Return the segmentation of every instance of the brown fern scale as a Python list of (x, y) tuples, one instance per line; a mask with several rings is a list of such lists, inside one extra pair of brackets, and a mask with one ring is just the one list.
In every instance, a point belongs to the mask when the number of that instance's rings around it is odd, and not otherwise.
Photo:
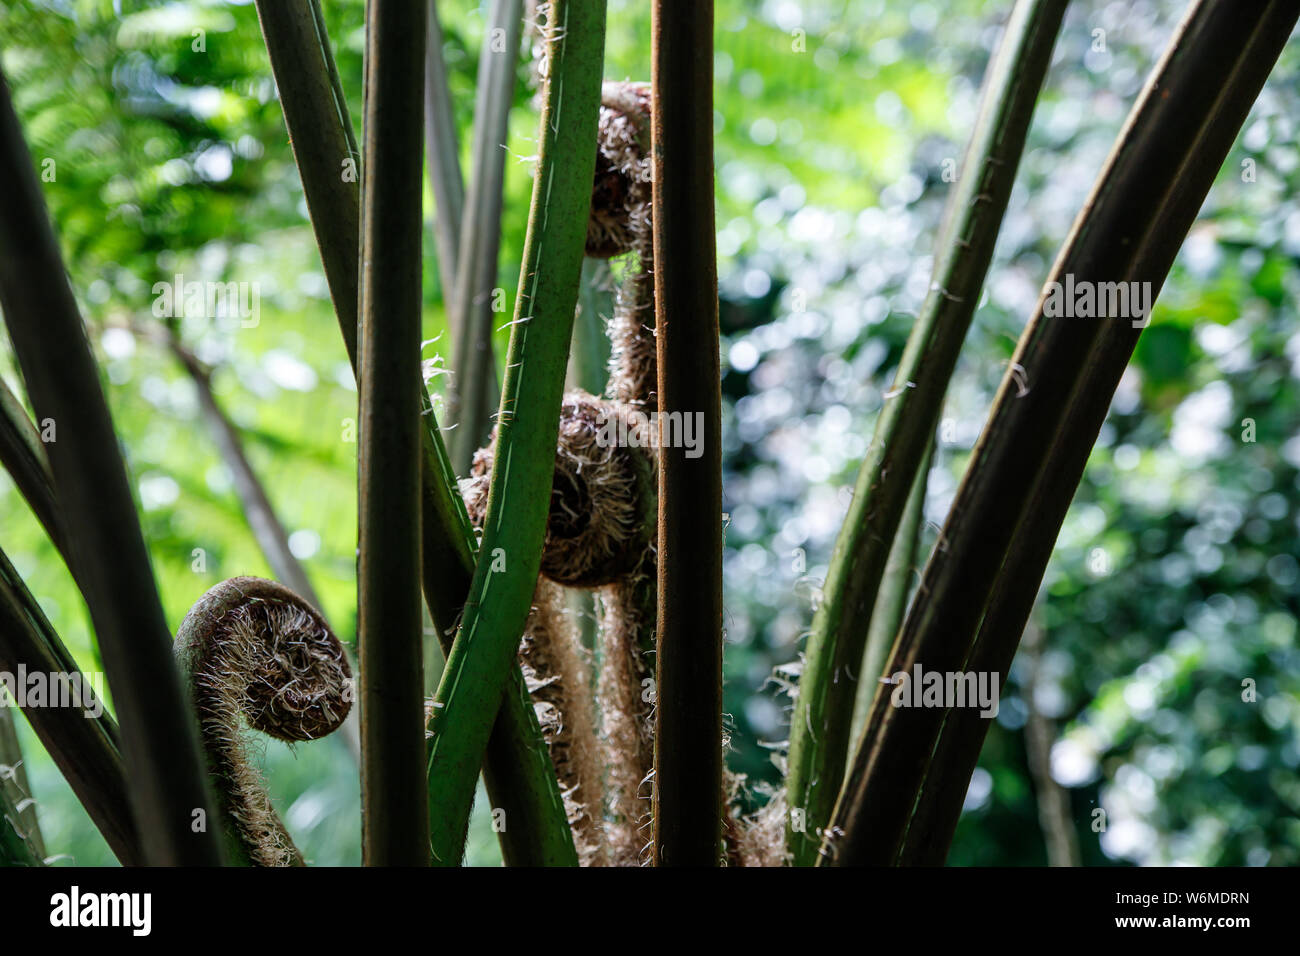
[(602, 90), (602, 100), (598, 122), (598, 142), (591, 211), (587, 233), (586, 254), (593, 258), (607, 259), (632, 251), (651, 235), (652, 166), (650, 156), (650, 87), (643, 83), (604, 83)]

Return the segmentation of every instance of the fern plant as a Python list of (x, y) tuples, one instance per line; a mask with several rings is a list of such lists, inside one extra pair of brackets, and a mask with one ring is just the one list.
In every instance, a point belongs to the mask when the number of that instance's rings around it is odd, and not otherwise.
[[(816, 614), (793, 707), (785, 787), (755, 814), (741, 814), (743, 781), (726, 767), (722, 717), (723, 589), (722, 438), (713, 203), (712, 3), (654, 0), (650, 82), (604, 82), (605, 0), (493, 3), (505, 51), (483, 51), (471, 181), (463, 182), (436, 6), (369, 0), (362, 144), (357, 143), (319, 0), (257, 0), (258, 14), (347, 357), (360, 385), (358, 658), (354, 665), (322, 615), (246, 460), (239, 470), (283, 584), (239, 576), (202, 595), (171, 641), (96, 365), (7, 84), (0, 86), (0, 179), (10, 191), (0, 217), (0, 300), (28, 402), (0, 387), (0, 459), (72, 573), (92, 617), (116, 716), (31, 707), (31, 724), (122, 864), (298, 865), (304, 861), (243, 750), (249, 728), (304, 742), (335, 730), (357, 708), (366, 864), (461, 864), (477, 778), (483, 774), (507, 865), (800, 865), (942, 863), (988, 723), (963, 706), (897, 707), (900, 677), (915, 671), (1006, 675), (1084, 463), (1148, 315), (1058, 320), (1044, 310), (1055, 282), (1145, 283), (1156, 292), (1300, 12), (1280, 0), (1247, 18), (1228, 0), (1195, 0), (1141, 93), (1043, 289), (915, 595), (907, 587), (936, 421), (981, 292), (1066, 6), (1065, 0), (1016, 0), (988, 69), (980, 109), (936, 245), (932, 283), (867, 451)], [(534, 52), (541, 115), (528, 226), (503, 373), (497, 380), (485, 296), (495, 273), (502, 200), (501, 152), (524, 27)], [(434, 240), (455, 323), (455, 454), (449, 456), (420, 364), (422, 146), (426, 143), (436, 214)], [(15, 570), (0, 551), (0, 668), (78, 675), (78, 666)], [(0, 864), (38, 865), (49, 851), (20, 793), (0, 788)], [(423, 602), (446, 658), (435, 694), (424, 700)], [(611, 292), (610, 258), (621, 259), (608, 328), (593, 320), (593, 303)], [(238, 461), (237, 436), (209, 399), (213, 432)], [(167, 342), (200, 385), (208, 373), (173, 335)], [(15, 737), (0, 724), (0, 763), (20, 764)], [(58, 441), (41, 441), (35, 423), (57, 422)]]

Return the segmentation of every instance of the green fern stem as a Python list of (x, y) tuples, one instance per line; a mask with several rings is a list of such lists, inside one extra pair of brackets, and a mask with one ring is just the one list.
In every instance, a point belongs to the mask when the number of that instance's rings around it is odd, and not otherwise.
[(460, 629), (453, 645), (434, 704), (428, 766), (431, 841), (435, 865), (456, 865), (461, 861), (475, 781), (529, 611), (540, 565), (554, 469), (559, 415), (590, 206), (605, 27), (604, 0), (560, 0), (552, 5), (548, 28), (548, 79), (541, 119), (540, 150), (498, 422), (497, 466), (493, 469), (479, 558)]
[(834, 549), (821, 603), (815, 613), (791, 724), (787, 784), (787, 846), (796, 865), (813, 865), (845, 772), (859, 672), (878, 587), (915, 477), (937, 423), (947, 385), (976, 307), (1010, 193), (1032, 115), (1066, 6), (1066, 0), (1020, 0), (1014, 9), (986, 79), (982, 105), (938, 240), (933, 284), (904, 350), (892, 390), (886, 394), (869, 450), (857, 476), (852, 503)]

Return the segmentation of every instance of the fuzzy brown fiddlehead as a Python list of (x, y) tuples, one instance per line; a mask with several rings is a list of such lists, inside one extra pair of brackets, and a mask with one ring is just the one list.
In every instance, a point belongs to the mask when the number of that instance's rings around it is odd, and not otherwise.
[(656, 496), (653, 449), (645, 447), (648, 437), (628, 445), (622, 436), (636, 436), (644, 424), (629, 416), (627, 407), (575, 391), (566, 395), (562, 408), (551, 516), (541, 572), (555, 582), (569, 587), (590, 588), (614, 583), (635, 571), (652, 545)]
[[(653, 448), (646, 448), (645, 423), (629, 417), (625, 406), (576, 391), (566, 394), (562, 403), (549, 517), (541, 566), (542, 575), (565, 587), (594, 588), (619, 582), (638, 568), (652, 547), (656, 496)], [(476, 452), (469, 479), (461, 485), (472, 522), (484, 510), (494, 457), (494, 444)]]
[(334, 731), (348, 715), (354, 694), (351, 671), (342, 646), (317, 610), (283, 585), (255, 577), (236, 577), (213, 587), (193, 606), (179, 628), (175, 651), (196, 715), (231, 861), (259, 866), (303, 865), (302, 857), (274, 809), (260, 772), (248, 761), (242, 725), (291, 743), (315, 739)]
[(608, 83), (603, 84), (598, 126), (598, 140), (591, 213), (587, 231), (586, 254), (593, 258), (608, 259), (638, 249), (650, 239), (652, 187), (650, 151), (650, 90), (647, 83)]
[(610, 399), (640, 409), (654, 409), (657, 386), (652, 228), (652, 166), (650, 154), (650, 89), (646, 83), (606, 83), (603, 88), (598, 130), (598, 150), (586, 252), (592, 258), (627, 256), (622, 280), (617, 291), (615, 311), (608, 328), (611, 350), (607, 395)]

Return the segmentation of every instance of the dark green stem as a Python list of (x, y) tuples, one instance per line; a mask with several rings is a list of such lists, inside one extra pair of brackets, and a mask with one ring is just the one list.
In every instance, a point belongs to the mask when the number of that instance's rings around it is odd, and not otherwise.
[(71, 554), (65, 550), (68, 543), (66, 529), (56, 503), (52, 477), (45, 449), (38, 431), (18, 397), (0, 379), (0, 464), (8, 471), (16, 486), (51, 539), (67, 561)]
[(859, 741), (874, 698), (881, 687), (880, 681), (894, 640), (905, 615), (918, 548), (920, 530), (924, 521), (924, 508), (930, 462), (933, 451), (933, 444), (922, 460), (890, 551), (869, 625), (858, 682), (851, 741)]
[(363, 858), (367, 865), (420, 865), (428, 863), (426, 795), (422, 770), (424, 742), (422, 614), (420, 604), (420, 454), (421, 222), (422, 88), (409, 80), (422, 69), (426, 26), (425, 5), (404, 0), (368, 0), (367, 19), (360, 321), (360, 392), (358, 631), (361, 690)]
[(722, 767), (722, 494), (719, 341), (714, 214), (713, 120), (713, 0), (655, 0), (652, 10), (653, 245), (660, 424), (675, 419), (696, 424), (697, 447), (661, 439), (659, 463), (658, 591), (653, 821), (655, 865), (714, 866), (720, 862), (723, 810)]
[(490, 419), (499, 398), (496, 367), (492, 349), (493, 330), (500, 314), (494, 311), (502, 220), (504, 172), (510, 108), (513, 103), (522, 24), (522, 0), (494, 0), (480, 57), (473, 146), (473, 175), (469, 183), (458, 249), (455, 294), (451, 301), (455, 370), (447, 394), (448, 419), (456, 425), (452, 442), (452, 463), (458, 475), (468, 475), (474, 452), (489, 440)]
[[(1260, 15), (1242, 22), (1233, 3), (1217, 2), (1193, 6), (1140, 98), (1073, 232), (1053, 281), (1068, 273), (1150, 282), (1153, 299), (1298, 15), (1294, 4), (1274, 2)], [(1062, 522), (1142, 327), (1125, 320), (1086, 322), (1096, 340), (1087, 358), (1070, 320), (1047, 321), (1039, 309), (1025, 332), (1016, 360), (1025, 367), (1025, 380), (1042, 394), (1053, 380), (1064, 376), (1074, 382), (1068, 409), (1060, 409), (1044, 436), (1050, 447), (1013, 414), (1024, 404), (1017, 389), (1005, 380), (979, 448), (978, 463), (960, 489), (944, 536), (948, 539), (984, 508), (1005, 508), (1011, 472), (1043, 464), (1017, 518), (1005, 510), (1001, 519), (1017, 523), (965, 665), (968, 671), (997, 674), (1003, 687)], [(989, 722), (967, 709), (947, 714), (909, 825), (899, 862), (938, 865), (945, 859), (962, 808), (959, 794), (975, 767)], [(975, 560), (996, 560), (996, 550)]]
[(593, 395), (601, 395), (605, 390), (609, 376), (610, 340), (606, 333), (606, 321), (614, 312), (613, 280), (607, 262), (589, 257), (584, 259), (579, 300), (569, 366), (569, 385)]
[(36, 867), (44, 865), (41, 851), (38, 847), (35, 838), (39, 838), (39, 832), (31, 830), (24, 814), (19, 811), (8, 787), (0, 787), (0, 868), (17, 867)]
[[(259, 0), (258, 10), (305, 193), (345, 345), (356, 369), (359, 190), (356, 179), (342, 180), (346, 160), (360, 161), (316, 0)], [(493, 729), (483, 769), (491, 803), (517, 822), (499, 833), (503, 856), (510, 865), (565, 865), (577, 862), (556, 778), (519, 667), (514, 666), (509, 677), (510, 689)], [(422, 464), (422, 566), (424, 595), (444, 652), (448, 653), (473, 574), (476, 542), (427, 393), (423, 393)]]
[(36, 802), (31, 792), (29, 780), (15, 721), (12, 706), (0, 706), (0, 793), (8, 801), (9, 807), (5, 812), (15, 832), (19, 833), (39, 861), (45, 858), (46, 851), (37, 813)]
[(449, 316), (455, 311), (454, 298), (458, 272), (458, 253), (465, 200), (459, 153), (459, 140), (443, 51), (444, 37), (437, 11), (437, 0), (428, 0), (428, 21), (425, 60), (425, 140), (431, 190), (435, 201), (434, 235), (444, 303)]
[(1066, 6), (1066, 0), (1018, 0), (988, 71), (982, 105), (938, 243), (932, 287), (906, 345), (891, 392), (886, 395), (869, 450), (858, 474), (851, 506), (833, 552), (822, 603), (815, 614), (791, 725), (787, 798), (791, 810), (803, 809), (803, 827), (795, 826), (799, 815), (792, 813), (787, 830), (788, 847), (797, 866), (813, 864), (844, 773), (860, 662), (879, 583), (920, 461), (936, 427), (947, 385), (978, 302), (1036, 102)]
[[(1144, 283), (1153, 302), (1233, 140), (1300, 12), (1293, 3), (1272, 3), (1257, 17), (1242, 17), (1240, 8), (1227, 0), (1208, 0), (1193, 5), (1139, 99), (1051, 274), (1035, 314), (1026, 329), (943, 530), (887, 670), (911, 672), (918, 662), (933, 673), (980, 668), (1006, 672), (1065, 512), (1132, 348), (1149, 315), (1122, 308), (1100, 319), (1046, 319), (1042, 313), (1050, 290), (1064, 283)], [(826, 852), (833, 863), (886, 865), (898, 859), (930, 766), (944, 766), (943, 788), (960, 791), (978, 755), (978, 741), (969, 737), (953, 763), (931, 763), (945, 718), (967, 726), (971, 713), (937, 708), (894, 708), (885, 694), (876, 698), (866, 737), (841, 795)], [(942, 855), (952, 834), (946, 827), (917, 835), (935, 842), (930, 852)], [(952, 799), (945, 797), (943, 814), (955, 822)], [(982, 618), (999, 630), (982, 630)], [(981, 632), (989, 638), (979, 650)]]
[(47, 445), (56, 496), (69, 527), (77, 528), (74, 565), (80, 577), (122, 724), (123, 750), (132, 779), (131, 802), (148, 861), (158, 865), (215, 864), (221, 860), (216, 836), (192, 824), (199, 813), (207, 814), (209, 800), (197, 740), (171, 654), (171, 641), (99, 375), (6, 83), (0, 77), (0, 179), (7, 184), (6, 212), (0, 219), (0, 303), (38, 421), (52, 419), (58, 438)]
[(0, 550), (0, 671), (17, 675), (21, 666), (29, 673), (66, 674), (83, 688), (82, 708), (34, 707), (25, 711), (29, 723), (114, 854), (124, 866), (145, 863), (132, 817), (116, 722), (102, 710), (103, 701), (94, 693), (87, 699), (85, 688), (93, 688), (4, 554)]

